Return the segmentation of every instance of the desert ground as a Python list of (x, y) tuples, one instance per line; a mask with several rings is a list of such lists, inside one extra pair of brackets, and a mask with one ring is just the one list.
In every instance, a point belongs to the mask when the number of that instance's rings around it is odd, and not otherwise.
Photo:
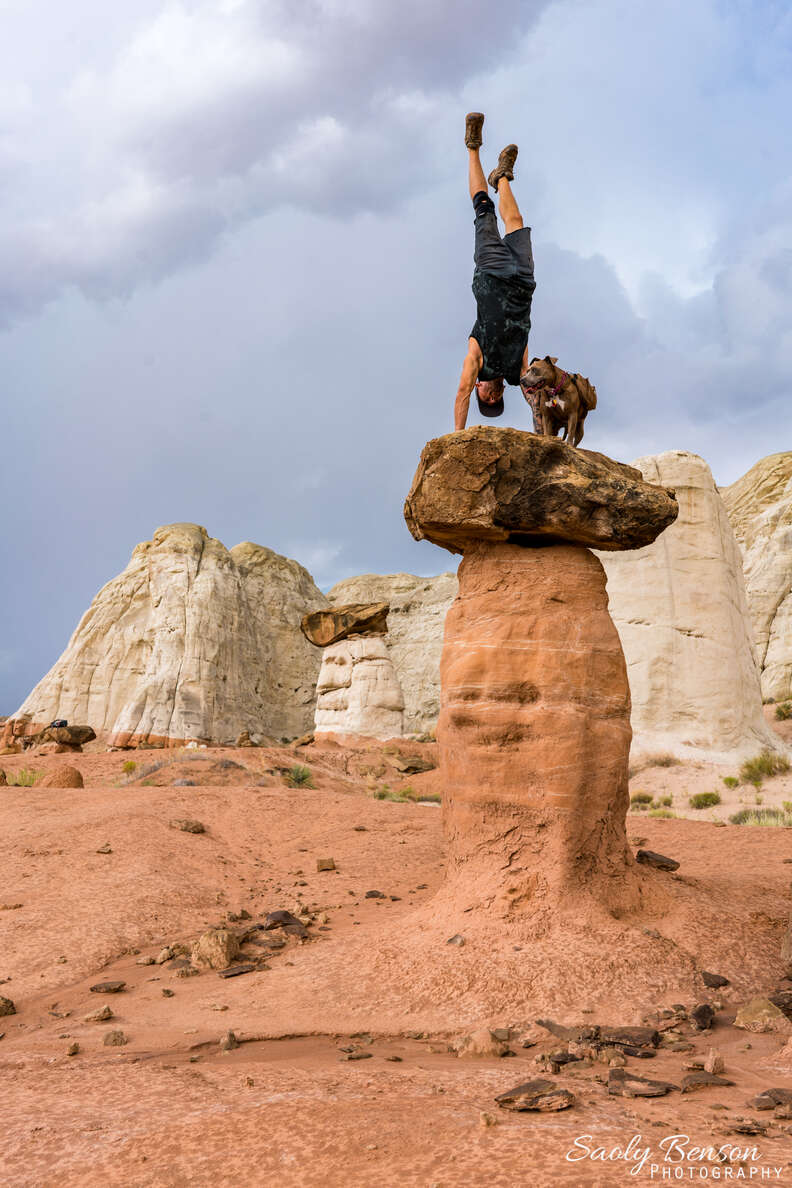
[[(637, 764), (630, 788), (672, 797), (676, 819), (632, 811), (627, 820), (631, 843), (675, 858), (678, 872), (641, 868), (646, 888), (643, 910), (633, 918), (565, 920), (562, 936), (547, 924), (540, 934), (442, 894), (444, 863), (437, 771), (400, 771), (436, 762), (436, 744), (343, 742), (299, 747), (109, 752), (97, 741), (82, 754), (4, 756), (0, 993), (14, 1001), (17, 1013), (0, 1018), (2, 1085), (1, 1183), (13, 1188), (110, 1184), (142, 1186), (243, 1185), (588, 1186), (661, 1181), (664, 1137), (681, 1134), (700, 1147), (724, 1148), (723, 1162), (683, 1165), (754, 1182), (762, 1167), (775, 1183), (792, 1183), (792, 1111), (757, 1111), (751, 1100), (768, 1087), (792, 1089), (792, 1056), (784, 1033), (753, 1034), (732, 1026), (738, 1008), (752, 997), (792, 990), (778, 959), (789, 912), (792, 830), (722, 824), (757, 789), (722, 785), (727, 770), (703, 764)], [(560, 1039), (535, 1020), (565, 1025), (656, 1025), (668, 1031), (653, 1059), (626, 1058), (627, 1071), (676, 1084), (714, 1048), (723, 1058), (727, 1085), (645, 1099), (609, 1095), (607, 1063), (547, 1064)], [(521, 1082), (545, 1076), (575, 1095), (574, 1107), (553, 1113), (507, 1112), (493, 1099)], [(190, 965), (191, 944), (207, 930), (220, 928), (243, 940), (234, 976)], [(65, 762), (82, 772), (83, 789), (16, 785), (26, 771), (44, 775)], [(456, 1055), (454, 1044), (483, 1028), (501, 1028), (502, 1041), (480, 1055)], [(782, 774), (761, 785), (764, 806), (792, 801), (792, 779)], [(690, 794), (717, 787), (724, 803), (701, 812), (686, 806)], [(705, 1002), (716, 1009), (711, 1029), (695, 1030), (688, 1013)], [(279, 909), (300, 917), (291, 930), (257, 928)], [(617, 1155), (634, 1135), (634, 1149), (652, 1151), (635, 1175), (637, 1158)], [(725, 988), (706, 988), (702, 969), (729, 979)], [(293, 786), (295, 767), (307, 768), (309, 785)], [(91, 990), (107, 981), (125, 983), (118, 993)], [(183, 821), (198, 821), (204, 833), (185, 832)], [(112, 1017), (85, 1020), (106, 1005)], [(329, 858), (336, 869), (318, 871), (318, 860)], [(122, 1031), (119, 1047), (104, 1041)]]

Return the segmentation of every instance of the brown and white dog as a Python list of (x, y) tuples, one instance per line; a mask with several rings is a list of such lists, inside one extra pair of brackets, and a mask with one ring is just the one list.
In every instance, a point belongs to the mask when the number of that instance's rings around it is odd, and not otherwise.
[(544, 435), (557, 436), (559, 429), (563, 428), (563, 438), (575, 447), (579, 445), (584, 433), (584, 421), (588, 411), (596, 407), (597, 398), (595, 389), (586, 378), (576, 374), (567, 373), (556, 366), (558, 359), (546, 355), (544, 359), (534, 358), (526, 372), (520, 378), (520, 385), (533, 413), (534, 432)]

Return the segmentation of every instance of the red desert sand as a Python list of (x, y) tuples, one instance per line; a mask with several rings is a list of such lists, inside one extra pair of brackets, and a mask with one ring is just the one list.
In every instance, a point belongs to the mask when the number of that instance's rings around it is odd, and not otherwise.
[[(438, 792), (438, 772), (400, 772), (414, 758), (437, 762), (436, 744), (329, 741), (298, 748), (100, 753), (98, 742), (68, 761), (83, 774), (85, 788), (42, 788), (40, 779), (64, 759), (27, 753), (0, 759), (11, 782), (24, 770), (40, 773), (35, 785), (3, 787), (0, 995), (13, 1001), (17, 1013), (0, 1018), (3, 1093), (0, 1183), (14, 1187), (283, 1185), (418, 1186), (611, 1185), (649, 1181), (629, 1174), (637, 1158), (614, 1155), (635, 1134), (660, 1162), (664, 1137), (682, 1133), (698, 1146), (726, 1147), (735, 1177), (746, 1148), (760, 1150), (741, 1165), (780, 1169), (774, 1183), (792, 1183), (792, 1121), (749, 1105), (767, 1087), (792, 1089), (792, 1050), (783, 1031), (753, 1034), (732, 1026), (738, 1007), (757, 995), (789, 989), (779, 957), (789, 909), (792, 831), (627, 816), (628, 843), (678, 860), (676, 872), (638, 867), (639, 901), (619, 916), (584, 900), (579, 918), (555, 922), (456, 896), (446, 873), (439, 808), (418, 798)], [(633, 1026), (650, 1016), (667, 1034), (653, 1059), (626, 1057), (627, 1072), (677, 1085), (716, 1048), (729, 1084), (654, 1098), (609, 1095), (607, 1062), (557, 1064), (547, 1059), (569, 1045), (538, 1024)], [(540, 1076), (573, 1093), (576, 1103), (561, 1112), (512, 1112), (496, 1105), (496, 1096)], [(192, 972), (190, 946), (212, 927), (230, 930), (243, 944), (231, 970)], [(457, 1056), (451, 1048), (461, 1037), (486, 1028), (505, 1028), (491, 1049), (512, 1055)], [(695, 786), (696, 773), (681, 765), (662, 770), (666, 788)], [(704, 1002), (716, 1008), (712, 1030), (699, 1032), (685, 1015)], [(268, 913), (286, 910), (303, 922), (265, 929)], [(297, 765), (309, 768), (312, 787), (290, 785)], [(701, 970), (729, 979), (723, 988), (707, 988)], [(90, 989), (112, 982), (125, 984), (116, 993)], [(406, 789), (411, 801), (377, 799)]]

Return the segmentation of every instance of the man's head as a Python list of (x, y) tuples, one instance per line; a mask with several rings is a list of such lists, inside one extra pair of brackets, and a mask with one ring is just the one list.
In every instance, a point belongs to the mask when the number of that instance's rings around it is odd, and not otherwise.
[(503, 414), (504, 408), (503, 394), (504, 390), (504, 380), (502, 376), (493, 380), (477, 381), (476, 386), (476, 392), (479, 410), (480, 414), (485, 417), (497, 417)]

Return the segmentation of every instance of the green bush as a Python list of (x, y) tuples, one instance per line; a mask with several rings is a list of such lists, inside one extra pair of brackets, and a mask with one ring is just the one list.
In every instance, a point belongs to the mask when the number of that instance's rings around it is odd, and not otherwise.
[(669, 767), (679, 765), (682, 761), (675, 756), (669, 753), (658, 753), (660, 754), (649, 755), (644, 758), (644, 767)]
[(775, 719), (782, 721), (792, 718), (792, 701), (786, 701), (776, 706), (775, 711)]
[(133, 773), (136, 769), (137, 765), (135, 761), (131, 760), (128, 760), (123, 763), (122, 768), (123, 773), (129, 775)]
[(287, 786), (294, 788), (302, 787), (305, 788), (313, 788), (314, 786), (310, 769), (306, 766), (296, 765), (288, 769), (284, 774), (284, 779)]
[(696, 793), (689, 798), (690, 807), (694, 809), (702, 809), (714, 806), (721, 803), (721, 799), (720, 794), (716, 791), (704, 791), (706, 792)]
[(759, 826), (764, 827), (792, 827), (792, 813), (775, 808), (762, 808), (744, 809), (729, 817), (730, 823), (737, 825)]
[(787, 772), (790, 766), (789, 760), (784, 756), (764, 749), (759, 755), (745, 761), (740, 768), (740, 775), (742, 782), (753, 784), (758, 787), (764, 778)]
[(675, 818), (678, 816), (674, 811), (667, 808), (651, 808), (648, 813), (648, 817), (659, 818)]
[(653, 803), (653, 808), (670, 807), (673, 803), (673, 799), (671, 795), (667, 795), (657, 798)]
[(24, 768), (15, 773), (6, 771), (6, 781), (9, 786), (32, 787), (42, 773)]
[(738, 787), (740, 782), (738, 778), (731, 776), (723, 777), (723, 782), (726, 787), (732, 789)]
[(639, 791), (633, 794), (630, 799), (630, 805), (648, 805), (652, 803), (653, 797), (650, 793)]
[(782, 807), (784, 811), (789, 814), (792, 814), (792, 801), (782, 801)]

